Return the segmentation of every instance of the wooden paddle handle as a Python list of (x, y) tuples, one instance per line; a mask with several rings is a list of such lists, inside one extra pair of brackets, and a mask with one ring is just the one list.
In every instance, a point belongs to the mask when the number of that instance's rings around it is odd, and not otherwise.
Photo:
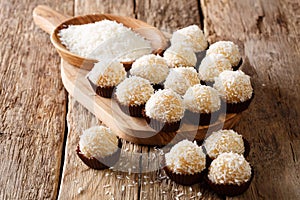
[(55, 11), (48, 6), (40, 5), (33, 10), (33, 17), (35, 24), (39, 26), (41, 29), (50, 34), (52, 33), (57, 26), (67, 19), (71, 17), (70, 16), (64, 15)]

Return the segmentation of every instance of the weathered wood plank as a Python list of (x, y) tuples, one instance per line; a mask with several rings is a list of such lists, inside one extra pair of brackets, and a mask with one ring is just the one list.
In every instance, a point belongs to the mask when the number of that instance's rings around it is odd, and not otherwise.
[[(0, 167), (1, 178), (0, 185), (0, 199), (55, 199), (57, 195), (59, 179), (65, 125), (66, 107), (66, 95), (60, 77), (60, 71), (58, 67), (59, 59), (54, 50), (46, 33), (45, 33), (33, 24), (32, 13), (33, 9), (38, 5), (38, 1), (26, 1), (0, 1), (0, 16), (1, 20), (0, 33), (1, 37), (0, 44), (0, 119)], [(72, 1), (67, 1), (60, 8), (68, 14), (72, 5)], [(54, 8), (58, 9), (58, 5), (57, 1), (43, 1)]]
[[(163, 170), (160, 169), (160, 160), (159, 151), (152, 147), (145, 147), (142, 148), (142, 169), (143, 173), (141, 181), (141, 186), (140, 199), (167, 199), (165, 200), (172, 199), (219, 199), (219, 197), (207, 189), (204, 185), (196, 184), (190, 187), (177, 184), (167, 178)], [(177, 1), (144, 1), (136, 0), (136, 14), (137, 18), (155, 26), (159, 29), (167, 31), (171, 33), (175, 30), (192, 24), (196, 24), (200, 25), (200, 18), (197, 1), (189, 1), (184, 3)]]
[[(65, 156), (61, 188), (60, 187), (59, 199), (111, 199), (116, 197), (124, 199), (137, 199), (136, 197), (138, 189), (138, 177), (135, 173), (130, 175), (125, 171), (124, 173), (119, 169), (122, 169), (120, 165), (125, 165), (125, 163), (133, 163), (134, 159), (130, 161), (131, 152), (139, 152), (140, 150), (129, 143), (123, 142), (123, 151), (121, 155), (121, 159), (117, 168), (114, 173), (113, 170), (107, 170), (99, 171), (91, 169), (84, 164), (77, 156), (75, 150), (78, 144), (80, 136), (83, 130), (95, 125), (102, 123), (75, 100), (71, 97), (69, 97), (68, 123), (68, 133)], [(122, 185), (124, 189), (122, 192)], [(135, 162), (139, 163), (138, 160)]]
[(253, 144), (249, 159), (255, 168), (255, 177), (250, 189), (238, 198), (251, 199), (300, 199), (300, 177), (297, 175), (300, 169), (299, 161), (300, 151), (299, 139), (300, 127), (300, 67), (300, 44), (299, 40), (300, 34), (300, 25), (299, 21), (300, 5), (299, 1), (293, 0), (281, 1), (277, 0), (267, 1), (233, 1), (201, 0), (205, 21), (205, 28), (211, 42), (216, 40), (227, 39), (238, 43), (242, 49), (244, 62), (242, 69), (247, 73), (251, 75), (256, 95), (254, 100), (248, 111), (244, 113), (237, 130), (244, 135)]
[[(63, 168), (62, 182), (60, 190), (59, 199), (138, 199), (139, 189), (139, 160), (141, 149), (138, 145), (134, 145), (128, 142), (124, 141), (123, 142), (121, 157), (120, 161), (116, 165), (116, 169), (100, 171), (90, 169), (85, 165), (81, 161), (77, 156), (75, 150), (79, 140), (79, 137), (83, 130), (97, 124), (101, 124), (103, 122), (98, 121), (95, 116), (90, 113), (81, 105), (69, 96), (68, 125), (68, 135), (66, 147), (65, 160)], [(92, 0), (84, 1), (76, 0), (74, 7), (75, 11), (74, 15), (84, 14), (96, 12), (100, 12), (120, 14), (132, 16), (133, 10), (132, 1), (121, 2), (107, 1), (96, 1)]]
[(134, 1), (132, 0), (101, 0), (103, 1), (89, 0), (86, 1), (82, 0), (74, 0), (76, 5), (74, 8), (75, 15), (83, 15), (91, 13), (107, 13), (120, 15), (134, 17)]
[(198, 0), (188, 0), (183, 2), (179, 0), (152, 1), (150, 0), (136, 0), (136, 5), (135, 12), (138, 19), (145, 21), (150, 24), (158, 28), (163, 31), (171, 33), (179, 28), (194, 24), (200, 25), (200, 18), (198, 6)]

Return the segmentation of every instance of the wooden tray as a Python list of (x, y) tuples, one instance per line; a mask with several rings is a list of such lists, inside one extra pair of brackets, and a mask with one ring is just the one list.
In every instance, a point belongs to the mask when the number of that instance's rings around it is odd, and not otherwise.
[[(69, 24), (82, 24), (97, 21), (104, 19), (113, 19), (126, 25), (136, 30), (143, 31), (139, 33), (152, 42), (151, 45), (155, 51), (165, 50), (167, 43), (164, 36), (160, 31), (144, 22), (126, 17), (106, 14), (79, 16), (71, 18), (58, 13), (50, 8), (45, 6), (37, 6), (33, 12), (33, 16), (35, 23), (48, 33), (51, 34), (51, 40), (63, 59), (61, 66), (61, 72), (63, 84), (69, 93), (71, 95), (92, 113), (114, 131), (119, 137), (131, 142), (138, 144), (151, 145), (166, 145), (175, 140), (175, 142), (184, 138), (200, 140), (204, 139), (206, 134), (212, 131), (224, 128), (231, 128), (240, 120), (240, 115), (235, 114), (225, 115), (221, 116), (217, 122), (209, 126), (195, 126), (187, 124), (183, 124), (177, 133), (156, 133), (153, 129), (149, 127), (144, 119), (130, 117), (122, 112), (118, 106), (113, 100), (100, 97), (95, 94), (90, 85), (86, 77), (88, 71), (84, 69), (91, 69), (93, 65), (93, 60), (85, 59), (71, 53), (61, 45), (57, 37), (57, 31)], [(198, 54), (198, 61), (201, 61), (206, 52)]]
[(196, 126), (188, 124), (183, 124), (177, 133), (157, 133), (150, 127), (148, 125), (144, 119), (131, 117), (122, 112), (114, 100), (101, 97), (95, 94), (90, 85), (86, 77), (88, 71), (71, 65), (62, 59), (61, 68), (61, 74), (63, 83), (66, 89), (69, 93), (72, 96), (105, 124), (113, 130), (119, 137), (131, 142), (144, 145), (156, 145), (160, 146), (168, 144), (172, 141), (176, 141), (185, 138), (200, 140), (204, 139), (207, 133), (224, 128), (231, 129), (240, 119), (240, 114), (233, 114), (221, 115), (217, 122), (208, 126)]

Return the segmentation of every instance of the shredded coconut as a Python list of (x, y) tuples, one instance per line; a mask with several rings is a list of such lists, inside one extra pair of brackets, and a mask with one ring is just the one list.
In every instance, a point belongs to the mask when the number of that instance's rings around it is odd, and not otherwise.
[(192, 67), (196, 65), (197, 59), (197, 58), (192, 48), (188, 46), (185, 46), (181, 44), (175, 44), (173, 45), (172, 45), (165, 51), (163, 56), (167, 61), (169, 67), (174, 67), (172, 68), (179, 67)]
[(199, 67), (199, 76), (200, 80), (213, 82), (215, 77), (219, 76), (219, 74), (225, 70), (232, 70), (232, 67), (230, 62), (226, 57), (221, 54), (216, 54), (212, 53), (212, 54), (207, 55), (202, 61)]
[(252, 97), (253, 89), (251, 85), (250, 76), (247, 75), (243, 72), (239, 70), (235, 71), (231, 71), (225, 70), (219, 76), (215, 78), (215, 82), (213, 86), (213, 87), (219, 91), (221, 95), (227, 102), (228, 103), (235, 103), (244, 102)]
[(206, 165), (206, 159), (201, 147), (200, 148), (197, 144), (187, 140), (183, 140), (178, 143), (171, 148), (170, 152), (165, 154), (166, 162), (167, 167), (171, 169), (174, 173), (183, 174), (193, 174), (202, 172), (205, 169)]
[(239, 50), (237, 45), (230, 41), (219, 41), (211, 45), (207, 51), (207, 55), (211, 54), (212, 53), (223, 54), (230, 62), (232, 66), (237, 66), (240, 61), (241, 57)]
[(95, 126), (83, 131), (83, 133), (80, 137), (79, 146), (82, 153), (86, 156), (90, 158), (91, 157), (95, 157), (96, 159), (103, 158), (112, 154), (118, 150), (118, 140), (116, 136), (117, 135), (114, 135), (110, 129), (103, 126)]
[(163, 89), (165, 90), (160, 90), (150, 97), (145, 106), (146, 115), (151, 118), (162, 121), (163, 122), (169, 122), (169, 123), (178, 121), (183, 117), (184, 113), (184, 108), (182, 98), (176, 93), (170, 89)]
[(243, 156), (235, 153), (229, 152), (231, 153), (223, 153), (219, 155), (216, 159), (212, 161), (211, 165), (209, 168), (208, 178), (214, 183), (219, 184), (230, 184), (239, 185), (246, 182), (250, 180), (251, 176), (251, 167), (249, 163), (247, 162)]
[(83, 57), (93, 59), (100, 60), (107, 55), (111, 55), (118, 58), (122, 61), (130, 61), (134, 60), (143, 55), (151, 53), (151, 47), (150, 42), (146, 40), (142, 37), (128, 28), (117, 22), (108, 20), (103, 20), (98, 22), (81, 25), (69, 25), (67, 28), (60, 30), (59, 35), (61, 41), (66, 47), (71, 52)]
[(149, 81), (140, 77), (134, 76), (133, 76), (126, 79), (117, 86), (116, 90), (116, 94), (118, 101), (122, 104), (127, 106), (130, 105), (141, 105), (146, 103), (146, 102), (154, 92), (154, 90)]
[(200, 83), (197, 72), (196, 71), (193, 67), (177, 67), (179, 68), (174, 68), (170, 69), (169, 75), (168, 75), (164, 84), (165, 88), (169, 88), (181, 95), (184, 95), (188, 88), (192, 86)]
[(169, 72), (169, 69), (167, 63), (165, 59), (158, 55), (157, 56), (152, 54), (148, 55), (145, 55), (137, 59), (132, 65), (130, 72), (132, 75), (139, 76), (146, 79), (150, 81), (151, 83), (156, 84), (163, 82), (166, 78)]
[(90, 80), (95, 84), (101, 87), (114, 86), (118, 85), (121, 81), (125, 79), (126, 75), (126, 72), (122, 64), (116, 61), (109, 63), (104, 60), (95, 64), (92, 70), (87, 75)]
[(240, 135), (236, 132), (232, 130), (220, 130), (212, 133), (209, 137), (205, 139), (204, 145), (208, 154), (210, 158), (215, 159), (219, 154), (227, 152), (231, 152), (241, 154), (243, 154), (245, 150), (242, 135)]
[(207, 41), (204, 35), (202, 30), (196, 25), (192, 25), (178, 30), (174, 32), (171, 39), (171, 43), (172, 45), (176, 44), (180, 44), (192, 47), (194, 52), (198, 52), (202, 51), (206, 49), (208, 45)]
[(189, 88), (183, 97), (184, 104), (186, 108), (187, 109), (193, 112), (200, 113), (212, 113), (220, 109), (221, 104), (221, 100), (218, 91), (211, 87), (198, 84)]

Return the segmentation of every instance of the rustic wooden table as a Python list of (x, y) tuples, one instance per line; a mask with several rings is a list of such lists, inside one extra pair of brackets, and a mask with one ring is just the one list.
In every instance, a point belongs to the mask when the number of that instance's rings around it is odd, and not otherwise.
[(185, 187), (175, 184), (156, 171), (150, 170), (158, 165), (152, 158), (155, 148), (136, 145), (124, 141), (123, 152), (129, 161), (119, 164), (127, 167), (128, 162), (134, 172), (149, 171), (145, 173), (114, 172), (113, 170), (97, 171), (88, 168), (76, 156), (75, 149), (82, 130), (96, 124), (102, 123), (65, 92), (60, 76), (60, 58), (51, 44), (47, 34), (33, 24), (32, 11), (39, 4), (44, 4), (70, 16), (96, 12), (109, 13), (131, 16), (145, 21), (164, 31), (171, 32), (180, 27), (195, 24), (203, 26), (211, 42), (225, 39), (235, 41), (241, 48), (244, 62), (242, 69), (251, 76), (256, 96), (249, 109), (242, 114), (242, 119), (235, 129), (246, 137), (251, 143), (250, 161), (255, 168), (255, 177), (249, 189), (242, 195), (231, 199), (300, 199), (300, 135), (300, 2), (296, 0), (184, 0), (163, 1), (155, 0), (121, 0), (117, 1), (75, 0), (62, 1), (52, 0), (34, 0), (12, 1), (0, 0), (0, 37), (0, 66), (0, 145), (0, 199), (172, 199), (221, 199), (203, 185), (195, 185), (191, 187)]

